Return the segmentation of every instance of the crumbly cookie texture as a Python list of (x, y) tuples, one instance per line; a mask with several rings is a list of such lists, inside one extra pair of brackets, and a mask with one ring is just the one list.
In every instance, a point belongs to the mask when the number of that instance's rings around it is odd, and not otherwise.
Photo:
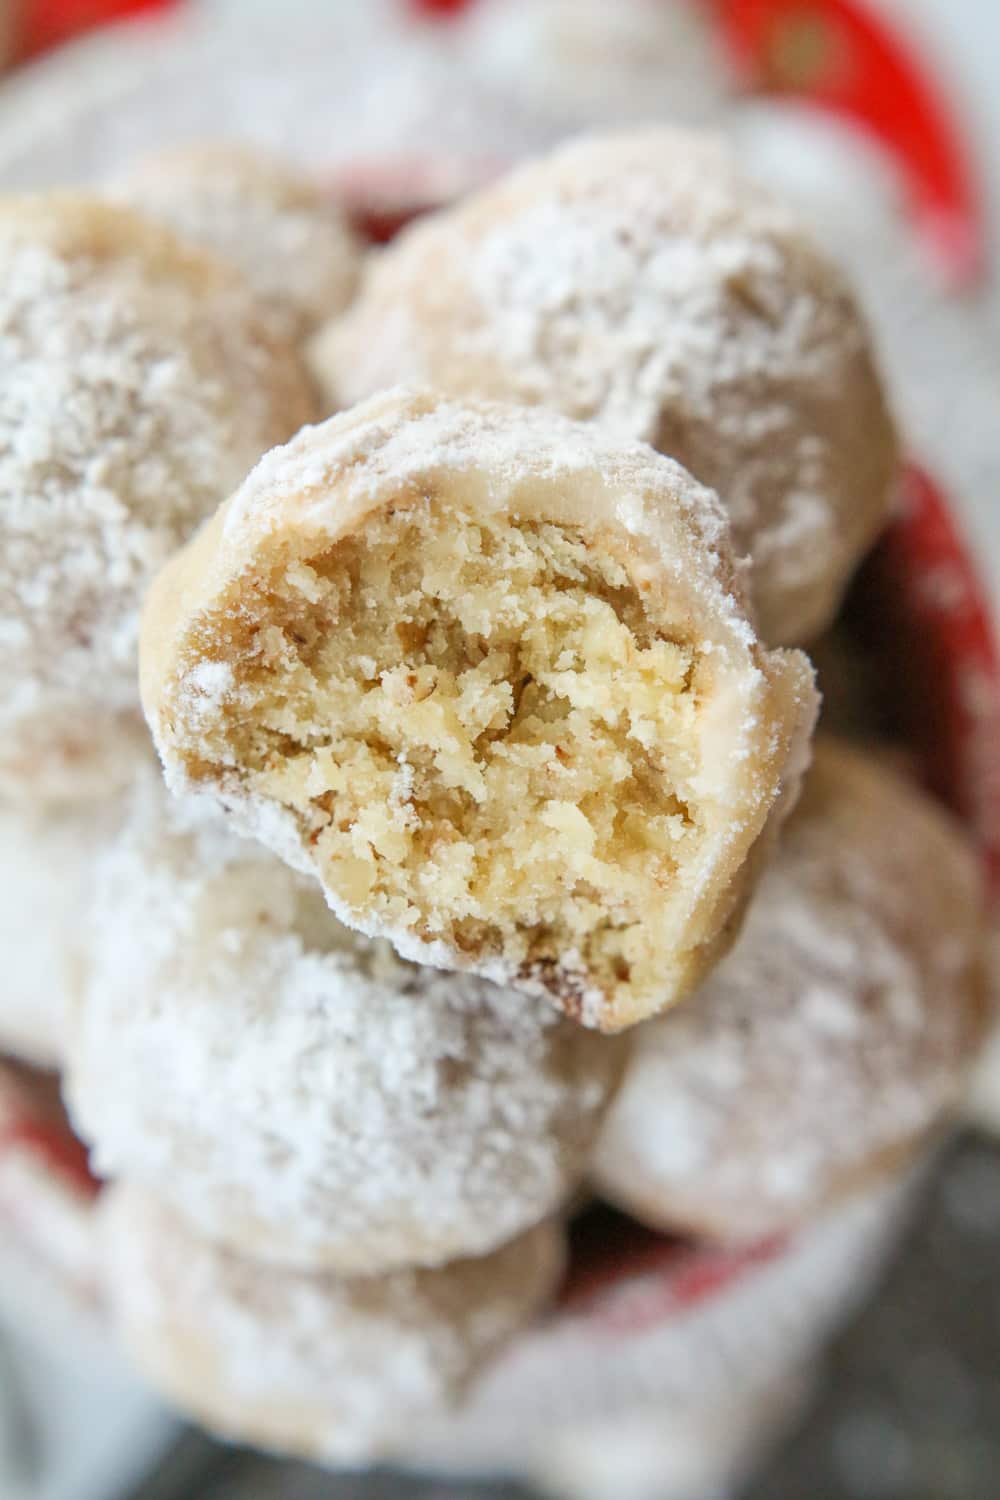
[(370, 265), (351, 310), (316, 338), (312, 361), (333, 410), (398, 381), (424, 381), (457, 397), (480, 396), (548, 406), (572, 417), (597, 420), (618, 437), (648, 441), (718, 491), (732, 519), (735, 548), (751, 557), (753, 597), (762, 635), (770, 643), (800, 643), (816, 635), (833, 617), (849, 574), (885, 521), (897, 467), (896, 442), (863, 318), (843, 279), (783, 205), (742, 175), (728, 151), (712, 137), (664, 127), (574, 142), (412, 228)]
[[(52, 809), (23, 803), (0, 806), (0, 955), (4, 967), (0, 988), (0, 1050), (41, 1068), (59, 1068), (64, 1063), (69, 1012), (80, 993), (89, 943), (86, 916), (94, 864), (102, 847), (114, 840), (121, 818), (120, 800), (88, 802), (77, 808)], [(147, 742), (147, 759), (153, 759)]]
[(140, 598), (150, 577), (266, 451), (312, 417), (314, 395), (295, 351), (268, 328), (251, 293), (227, 266), (182, 247), (171, 234), (126, 211), (82, 196), (55, 194), (0, 200), (0, 742), (0, 794), (57, 798), (108, 794), (110, 779), (126, 779), (133, 757), (148, 750), (148, 738), (137, 730), (136, 647)]
[(294, 1455), (340, 1463), (379, 1458), (428, 1418), (444, 1416), (479, 1369), (541, 1310), (555, 1289), (563, 1264), (563, 1234), (555, 1222), (544, 1222), (485, 1258), (457, 1261), (443, 1268), (347, 1278), (263, 1267), (204, 1242), (153, 1197), (132, 1186), (119, 1186), (108, 1191), (102, 1208), (105, 1288), (118, 1334), (139, 1369), (162, 1394), (220, 1435)]
[(146, 713), (172, 785), (211, 793), (242, 827), (318, 878), (334, 911), (352, 928), (389, 938), (404, 956), (485, 976), (552, 999), (586, 1024), (614, 1031), (660, 1009), (693, 985), (733, 935), (772, 813), (798, 781), (816, 708), (810, 665), (799, 653), (762, 650), (746, 615), (719, 502), (668, 459), (541, 410), (454, 402), (423, 391), (391, 391), (302, 435), (267, 457), (197, 539), (163, 571), (150, 593), (143, 629), (142, 689)]
[(94, 1145), (98, 1171), (153, 1187), (203, 1234), (255, 1259), (360, 1274), (484, 1253), (562, 1207), (584, 1179), (591, 1149), (624, 1059), (621, 1042), (586, 1031), (551, 1009), (470, 975), (418, 968), (399, 959), (387, 943), (358, 937), (332, 917), (316, 884), (252, 841), (236, 838), (200, 800), (170, 798), (157, 776), (140, 789), (126, 828), (95, 871), (87, 990), (74, 1018), (65, 1092), (80, 1133)]
[(822, 737), (797, 810), (784, 829), (780, 849), (762, 881), (738, 944), (689, 1004), (635, 1032), (631, 1063), (596, 1153), (595, 1181), (602, 1193), (648, 1224), (729, 1239), (758, 1237), (805, 1219), (841, 1194), (890, 1170), (955, 1108), (982, 1040), (987, 1017), (982, 970), (982, 888), (977, 862), (957, 827), (912, 784), (862, 753)]
[(247, 146), (219, 142), (173, 149), (138, 160), (109, 185), (112, 196), (173, 229), (180, 236), (234, 262), (271, 313), (283, 335), (303, 339), (323, 321), (343, 311), (356, 288), (361, 262), (361, 248), (341, 211), (316, 182), (287, 163)]

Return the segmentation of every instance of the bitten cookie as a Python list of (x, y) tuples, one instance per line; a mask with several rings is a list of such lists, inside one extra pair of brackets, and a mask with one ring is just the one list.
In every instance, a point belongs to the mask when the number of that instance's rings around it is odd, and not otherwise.
[(671, 460), (540, 410), (454, 402), (423, 392), (394, 391), (309, 431), (266, 458), (192, 545), (162, 572), (150, 595), (143, 628), (143, 702), (171, 784), (205, 791), (290, 863), (317, 875), (337, 916), (370, 936), (388, 936), (402, 955), (548, 996), (586, 1024), (614, 1031), (659, 1010), (692, 986), (732, 936), (771, 813), (798, 781), (816, 708), (810, 666), (799, 653), (763, 651), (746, 617), (720, 505)]
[(198, 803), (169, 798), (158, 777), (140, 789), (129, 823), (95, 871), (88, 986), (75, 1018), (65, 1090), (77, 1127), (94, 1146), (97, 1170), (154, 1188), (203, 1234), (253, 1258), (361, 1274), (485, 1253), (560, 1208), (583, 1180), (594, 1140), (624, 1059), (621, 1043), (583, 1030), (553, 1010), (474, 977), (415, 967), (398, 959), (387, 943), (358, 937), (330, 915), (318, 886), (251, 841), (236, 838)]
[(103, 796), (148, 743), (141, 730), (135, 681), (139, 602), (151, 575), (273, 444), (286, 438), (313, 415), (313, 395), (293, 348), (274, 336), (258, 313), (255, 299), (228, 267), (184, 248), (168, 233), (125, 210), (79, 196), (57, 194), (0, 200), (0, 759), (0, 793), (13, 797)]
[(596, 419), (618, 437), (648, 441), (718, 491), (731, 516), (736, 550), (751, 557), (753, 596), (763, 638), (770, 643), (807, 641), (831, 620), (851, 571), (885, 521), (897, 463), (896, 442), (862, 316), (842, 277), (783, 205), (743, 175), (728, 152), (711, 136), (662, 128), (575, 142), (407, 231), (370, 266), (351, 310), (317, 337), (313, 362), (334, 410), (400, 380), (422, 380), (457, 397), (473, 395), (548, 406), (575, 418)]
[(845, 1192), (889, 1170), (954, 1109), (983, 1036), (986, 1014), (982, 969), (982, 900), (980, 874), (971, 851), (949, 819), (910, 783), (856, 751), (822, 738), (799, 805), (783, 832), (780, 850), (763, 879), (737, 946), (688, 1005), (636, 1032), (627, 1078), (607, 1121), (596, 1156), (595, 1181), (601, 1193), (650, 1225), (729, 1239), (754, 1238), (801, 1220)]
[(535, 1316), (554, 1291), (563, 1265), (563, 1234), (555, 1222), (544, 1223), (484, 1259), (459, 1261), (435, 1270), (414, 1270), (348, 1279), (261, 1267), (203, 1242), (157, 1200), (133, 1187), (109, 1189), (102, 1207), (105, 1287), (117, 1333), (139, 1369), (162, 1394), (217, 1433), (262, 1447), (332, 1463), (360, 1462), (381, 1456), (427, 1418), (443, 1416), (481, 1366)]
[(323, 321), (343, 311), (355, 289), (362, 252), (342, 213), (316, 183), (290, 165), (249, 147), (222, 143), (173, 149), (138, 161), (115, 180), (110, 189), (115, 198), (166, 224), (184, 239), (232, 260), (272, 314), (283, 335), (301, 340)]
[(0, 1050), (40, 1067), (56, 1068), (62, 1065), (70, 1006), (78, 996), (83, 977), (88, 910), (94, 863), (102, 847), (114, 838), (121, 815), (119, 804), (94, 802), (77, 809), (39, 809), (23, 805), (0, 808)]

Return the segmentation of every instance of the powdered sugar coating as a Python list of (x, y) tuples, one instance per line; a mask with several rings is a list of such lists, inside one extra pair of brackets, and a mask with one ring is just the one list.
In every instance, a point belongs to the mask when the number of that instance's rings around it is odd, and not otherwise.
[(643, 1415), (665, 1435), (692, 1422), (712, 1476), (705, 1486), (689, 1482), (663, 1491), (670, 1470), (656, 1469), (657, 1487), (632, 1490), (627, 1473), (613, 1467), (614, 1447), (606, 1457), (609, 1484), (601, 1500), (622, 1496), (677, 1500), (731, 1493), (719, 1470), (729, 1435), (726, 1423), (742, 1406), (745, 1418), (762, 1420), (760, 1405), (752, 1414), (743, 1406), (810, 1367), (835, 1328), (865, 1297), (892, 1248), (911, 1206), (920, 1175), (911, 1172), (856, 1196), (778, 1246), (757, 1246), (733, 1277), (727, 1280), (727, 1253), (706, 1245), (659, 1245), (659, 1259), (623, 1263), (615, 1280), (579, 1297), (571, 1296), (548, 1318), (525, 1332), (483, 1375), (460, 1410), (444, 1422), (422, 1428), (400, 1455), (412, 1467), (438, 1472), (526, 1474), (544, 1495), (557, 1465), (574, 1476), (565, 1493), (575, 1497), (584, 1474), (592, 1481), (604, 1470), (593, 1450), (624, 1440), (622, 1426)]
[(715, 138), (664, 128), (574, 142), (412, 228), (370, 265), (353, 308), (316, 338), (313, 363), (332, 407), (347, 405), (397, 380), (423, 380), (457, 396), (476, 395), (547, 406), (576, 418), (595, 419), (620, 439), (641, 439), (675, 458), (721, 495), (732, 520), (736, 549), (751, 556), (754, 600), (765, 640), (804, 641), (829, 622), (853, 566), (884, 522), (896, 468), (895, 441), (863, 320), (840, 273), (810, 241), (793, 214), (744, 176)]
[(266, 450), (311, 417), (313, 397), (296, 356), (260, 319), (253, 296), (226, 267), (181, 247), (171, 235), (120, 209), (78, 196), (52, 195), (8, 200), (0, 208), (0, 370), (3, 392), (0, 423), (0, 788), (58, 797), (107, 791), (108, 775), (130, 761), (124, 742), (144, 743), (134, 732), (136, 642), (140, 599), (150, 576)]
[(169, 799), (157, 778), (141, 788), (129, 822), (96, 871), (87, 991), (75, 1019), (66, 1091), (78, 1128), (94, 1146), (98, 1171), (154, 1187), (205, 1235), (255, 1258), (359, 1274), (483, 1253), (555, 1211), (578, 1186), (623, 1060), (622, 1048), (483, 980), (405, 965), (388, 946), (349, 933), (330, 914), (316, 885), (189, 803)]
[(914, 787), (881, 764), (834, 741), (820, 739), (799, 806), (784, 830), (781, 846), (760, 887), (738, 944), (690, 1004), (637, 1032), (630, 1066), (596, 1152), (595, 1181), (602, 1192), (648, 1223), (724, 1238), (754, 1238), (801, 1220), (855, 1184), (890, 1168), (955, 1107), (983, 1035), (986, 1013), (982, 979), (982, 888), (974, 856), (955, 826)]
[[(800, 654), (762, 651), (747, 616), (719, 500), (673, 463), (642, 444), (619, 444), (594, 425), (574, 423), (545, 410), (449, 401), (424, 390), (388, 391), (300, 436), (266, 458), (199, 536), (159, 577), (149, 597), (143, 629), (142, 699), (172, 787), (200, 790), (220, 801), (241, 829), (263, 840), (293, 866), (323, 876), (311, 819), (251, 781), (228, 732), (256, 734), (255, 684), (248, 680), (265, 641), (295, 652), (294, 634), (275, 633), (264, 617), (272, 599), (307, 598), (317, 579), (310, 566), (337, 544), (425, 496), (484, 518), (579, 529), (597, 553), (613, 547), (656, 630), (692, 641), (700, 661), (689, 795), (704, 804), (705, 832), (671, 894), (670, 920), (680, 935), (660, 1004), (702, 972), (730, 933), (755, 869), (748, 856), (786, 792), (794, 792), (816, 710), (810, 668)], [(610, 1003), (572, 951), (561, 955), (554, 981), (524, 969), (525, 951), (493, 951), (455, 944), (379, 908), (350, 902), (326, 882), (327, 898), (340, 919), (370, 936), (387, 936), (405, 957), (443, 967), (460, 968), (569, 1002), (584, 1023), (615, 1030), (638, 1019), (636, 1002)], [(268, 657), (268, 682), (281, 683), (281, 651), (272, 671)], [(564, 969), (574, 989), (561, 993)], [(319, 635), (337, 628), (323, 617)]]
[(342, 312), (354, 291), (361, 263), (360, 245), (329, 195), (324, 195), (315, 181), (281, 161), (248, 147), (220, 143), (169, 150), (140, 160), (116, 177), (111, 186), (114, 197), (171, 228), (181, 237), (234, 262), (271, 313), (282, 335), (301, 340), (325, 319)]
[(138, 1367), (161, 1392), (217, 1432), (280, 1451), (331, 1462), (367, 1461), (384, 1454), (429, 1417), (443, 1416), (478, 1369), (539, 1311), (554, 1289), (563, 1265), (562, 1235), (556, 1223), (545, 1222), (484, 1259), (459, 1261), (441, 1268), (348, 1279), (260, 1267), (201, 1241), (159, 1202), (134, 1187), (119, 1186), (108, 1193), (103, 1210), (106, 1288), (118, 1333)]
[(86, 950), (86, 917), (94, 861), (102, 847), (113, 839), (122, 813), (117, 802), (93, 802), (76, 809), (51, 809), (22, 805), (0, 806), (0, 962), (4, 976), (0, 988), (0, 1049), (41, 1067), (59, 1067), (64, 1059), (69, 1008), (80, 993)]

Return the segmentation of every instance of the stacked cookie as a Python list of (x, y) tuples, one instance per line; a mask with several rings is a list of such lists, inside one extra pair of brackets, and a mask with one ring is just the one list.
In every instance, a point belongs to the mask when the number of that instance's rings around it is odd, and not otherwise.
[(3, 826), (5, 954), (8, 974), (0, 1034), (5, 1045), (45, 1065), (60, 1062), (64, 1004), (77, 964), (81, 900), (89, 880), (89, 860), (118, 817), (118, 796), (150, 753), (135, 686), (139, 605), (149, 579), (261, 452), (315, 415), (314, 395), (297, 350), (269, 330), (252, 291), (215, 261), (133, 214), (82, 196), (6, 199), (0, 208), (0, 253), (5, 269), (2, 314), (3, 406), (0, 415), (0, 516), (2, 520), (0, 714), (0, 789)]
[[(141, 167), (98, 200), (17, 201), (2, 211), (0, 252), (8, 262), (9, 471), (0, 471), (8, 696), (0, 761), (11, 829), (60, 928), (44, 964), (26, 965), (20, 1003), (65, 1047), (69, 1107), (113, 1188), (106, 1210), (109, 1297), (124, 1339), (153, 1382), (214, 1429), (341, 1463), (407, 1453), (554, 1294), (563, 1262), (562, 1222), (587, 1183), (651, 1227), (730, 1241), (783, 1230), (895, 1167), (946, 1119), (982, 1031), (977, 870), (958, 833), (917, 791), (874, 757), (827, 741), (809, 767), (818, 700), (803, 644), (830, 622), (854, 566), (887, 516), (896, 445), (863, 322), (842, 280), (783, 206), (744, 179), (716, 144), (676, 131), (648, 131), (575, 144), (414, 227), (355, 275), (352, 240), (310, 189), (240, 153), (206, 151)], [(141, 693), (167, 789), (139, 729), (134, 655), (142, 599)], [(330, 418), (319, 425), (298, 349), (329, 313), (309, 355)]]

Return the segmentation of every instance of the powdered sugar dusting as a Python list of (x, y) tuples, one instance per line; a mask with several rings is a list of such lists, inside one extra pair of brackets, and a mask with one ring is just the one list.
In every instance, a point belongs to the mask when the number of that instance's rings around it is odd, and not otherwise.
[(417, 969), (397, 959), (389, 947), (349, 933), (330, 915), (317, 888), (255, 845), (234, 838), (197, 803), (173, 801), (152, 782), (143, 788), (128, 828), (100, 863), (93, 916), (92, 970), (75, 1029), (67, 1086), (72, 1109), (102, 1171), (157, 1187), (206, 1233), (265, 1259), (362, 1271), (484, 1252), (558, 1208), (578, 1184), (622, 1061), (621, 1045), (581, 1030), (551, 1009), (472, 977)]
[(847, 571), (884, 516), (896, 453), (862, 320), (835, 268), (811, 245), (794, 216), (741, 173), (714, 138), (663, 129), (575, 142), (406, 233), (370, 270), (355, 307), (317, 342), (314, 361), (334, 403), (347, 403), (397, 379), (427, 379), (456, 394), (489, 395), (542, 405), (603, 424), (619, 438), (641, 438), (674, 457), (722, 495), (733, 524), (737, 550), (752, 555), (757, 600), (767, 639), (799, 639), (831, 615)]
[(5, 972), (0, 990), (0, 1049), (44, 1068), (59, 1067), (63, 1062), (69, 1010), (78, 998), (83, 980), (87, 934), (81, 915), (89, 896), (95, 853), (113, 838), (122, 812), (118, 801), (96, 801), (74, 809), (52, 810), (26, 805), (0, 807), (0, 947)]
[[(712, 1471), (713, 1488), (721, 1478), (715, 1463), (733, 1417), (753, 1393), (771, 1392), (812, 1359), (836, 1322), (863, 1296), (893, 1242), (916, 1185), (911, 1174), (873, 1192), (861, 1194), (795, 1236), (784, 1250), (743, 1268), (731, 1283), (690, 1306), (680, 1290), (689, 1272), (710, 1282), (719, 1262), (707, 1247), (675, 1266), (629, 1274), (578, 1309), (568, 1308), (530, 1331), (485, 1372), (461, 1410), (446, 1421), (416, 1433), (402, 1454), (435, 1467), (510, 1469), (511, 1457), (539, 1482), (551, 1477), (553, 1460), (560, 1453), (577, 1482), (592, 1483), (602, 1437), (616, 1459), (623, 1425), (642, 1415), (657, 1432), (673, 1434), (673, 1424), (695, 1423), (700, 1450)], [(621, 1494), (621, 1469), (609, 1460), (609, 1494)], [(759, 1406), (748, 1415), (759, 1439), (762, 1412)], [(661, 1485), (665, 1470), (657, 1466), (654, 1480)], [(694, 1494), (686, 1481), (679, 1493)]]
[(803, 1217), (850, 1181), (930, 1129), (957, 1100), (965, 1069), (973, 1058), (984, 1020), (977, 971), (980, 954), (978, 879), (972, 856), (945, 820), (910, 789), (855, 753), (821, 745), (801, 804), (762, 883), (738, 944), (701, 991), (676, 1012), (645, 1027), (597, 1152), (597, 1180), (615, 1198), (656, 1221), (733, 1237), (752, 1237)]
[(81, 198), (11, 201), (0, 218), (0, 372), (0, 516), (4, 541), (0, 559), (0, 719), (4, 740), (0, 774), (16, 786), (33, 776), (24, 762), (24, 744), (96, 739), (99, 747), (120, 734), (119, 716), (135, 712), (138, 608), (147, 580), (262, 453), (309, 417), (311, 396), (293, 353), (264, 333), (250, 294), (213, 263), (189, 256), (172, 240), (127, 214)]
[(349, 1462), (377, 1457), (429, 1418), (443, 1416), (480, 1365), (536, 1314), (553, 1289), (562, 1264), (562, 1236), (554, 1224), (543, 1224), (484, 1259), (460, 1261), (441, 1269), (347, 1279), (259, 1267), (202, 1242), (156, 1200), (130, 1187), (111, 1192), (104, 1211), (106, 1285), (118, 1330), (139, 1365), (161, 1390), (217, 1431), (306, 1456)]
[(729, 526), (719, 498), (677, 464), (642, 443), (622, 439), (551, 412), (478, 401), (449, 401), (416, 387), (391, 389), (365, 403), (363, 408), (305, 430), (283, 447), (265, 455), (231, 503), (225, 515), (225, 536), (235, 547), (264, 532), (294, 505), (308, 527), (335, 525), (336, 511), (372, 510), (456, 474), (481, 509), (530, 514), (539, 506), (531, 491), (537, 483), (572, 488), (572, 505), (561, 501), (568, 519), (571, 509), (583, 527), (615, 521), (657, 545), (659, 565), (677, 571), (702, 598), (706, 614), (715, 614), (744, 645), (754, 641), (729, 543)]
[(119, 200), (168, 225), (182, 237), (230, 259), (238, 266), (286, 338), (302, 338), (322, 320), (342, 311), (354, 290), (362, 253), (343, 217), (316, 183), (275, 159), (242, 147), (217, 145), (167, 151), (133, 164), (112, 181), (110, 191)]

